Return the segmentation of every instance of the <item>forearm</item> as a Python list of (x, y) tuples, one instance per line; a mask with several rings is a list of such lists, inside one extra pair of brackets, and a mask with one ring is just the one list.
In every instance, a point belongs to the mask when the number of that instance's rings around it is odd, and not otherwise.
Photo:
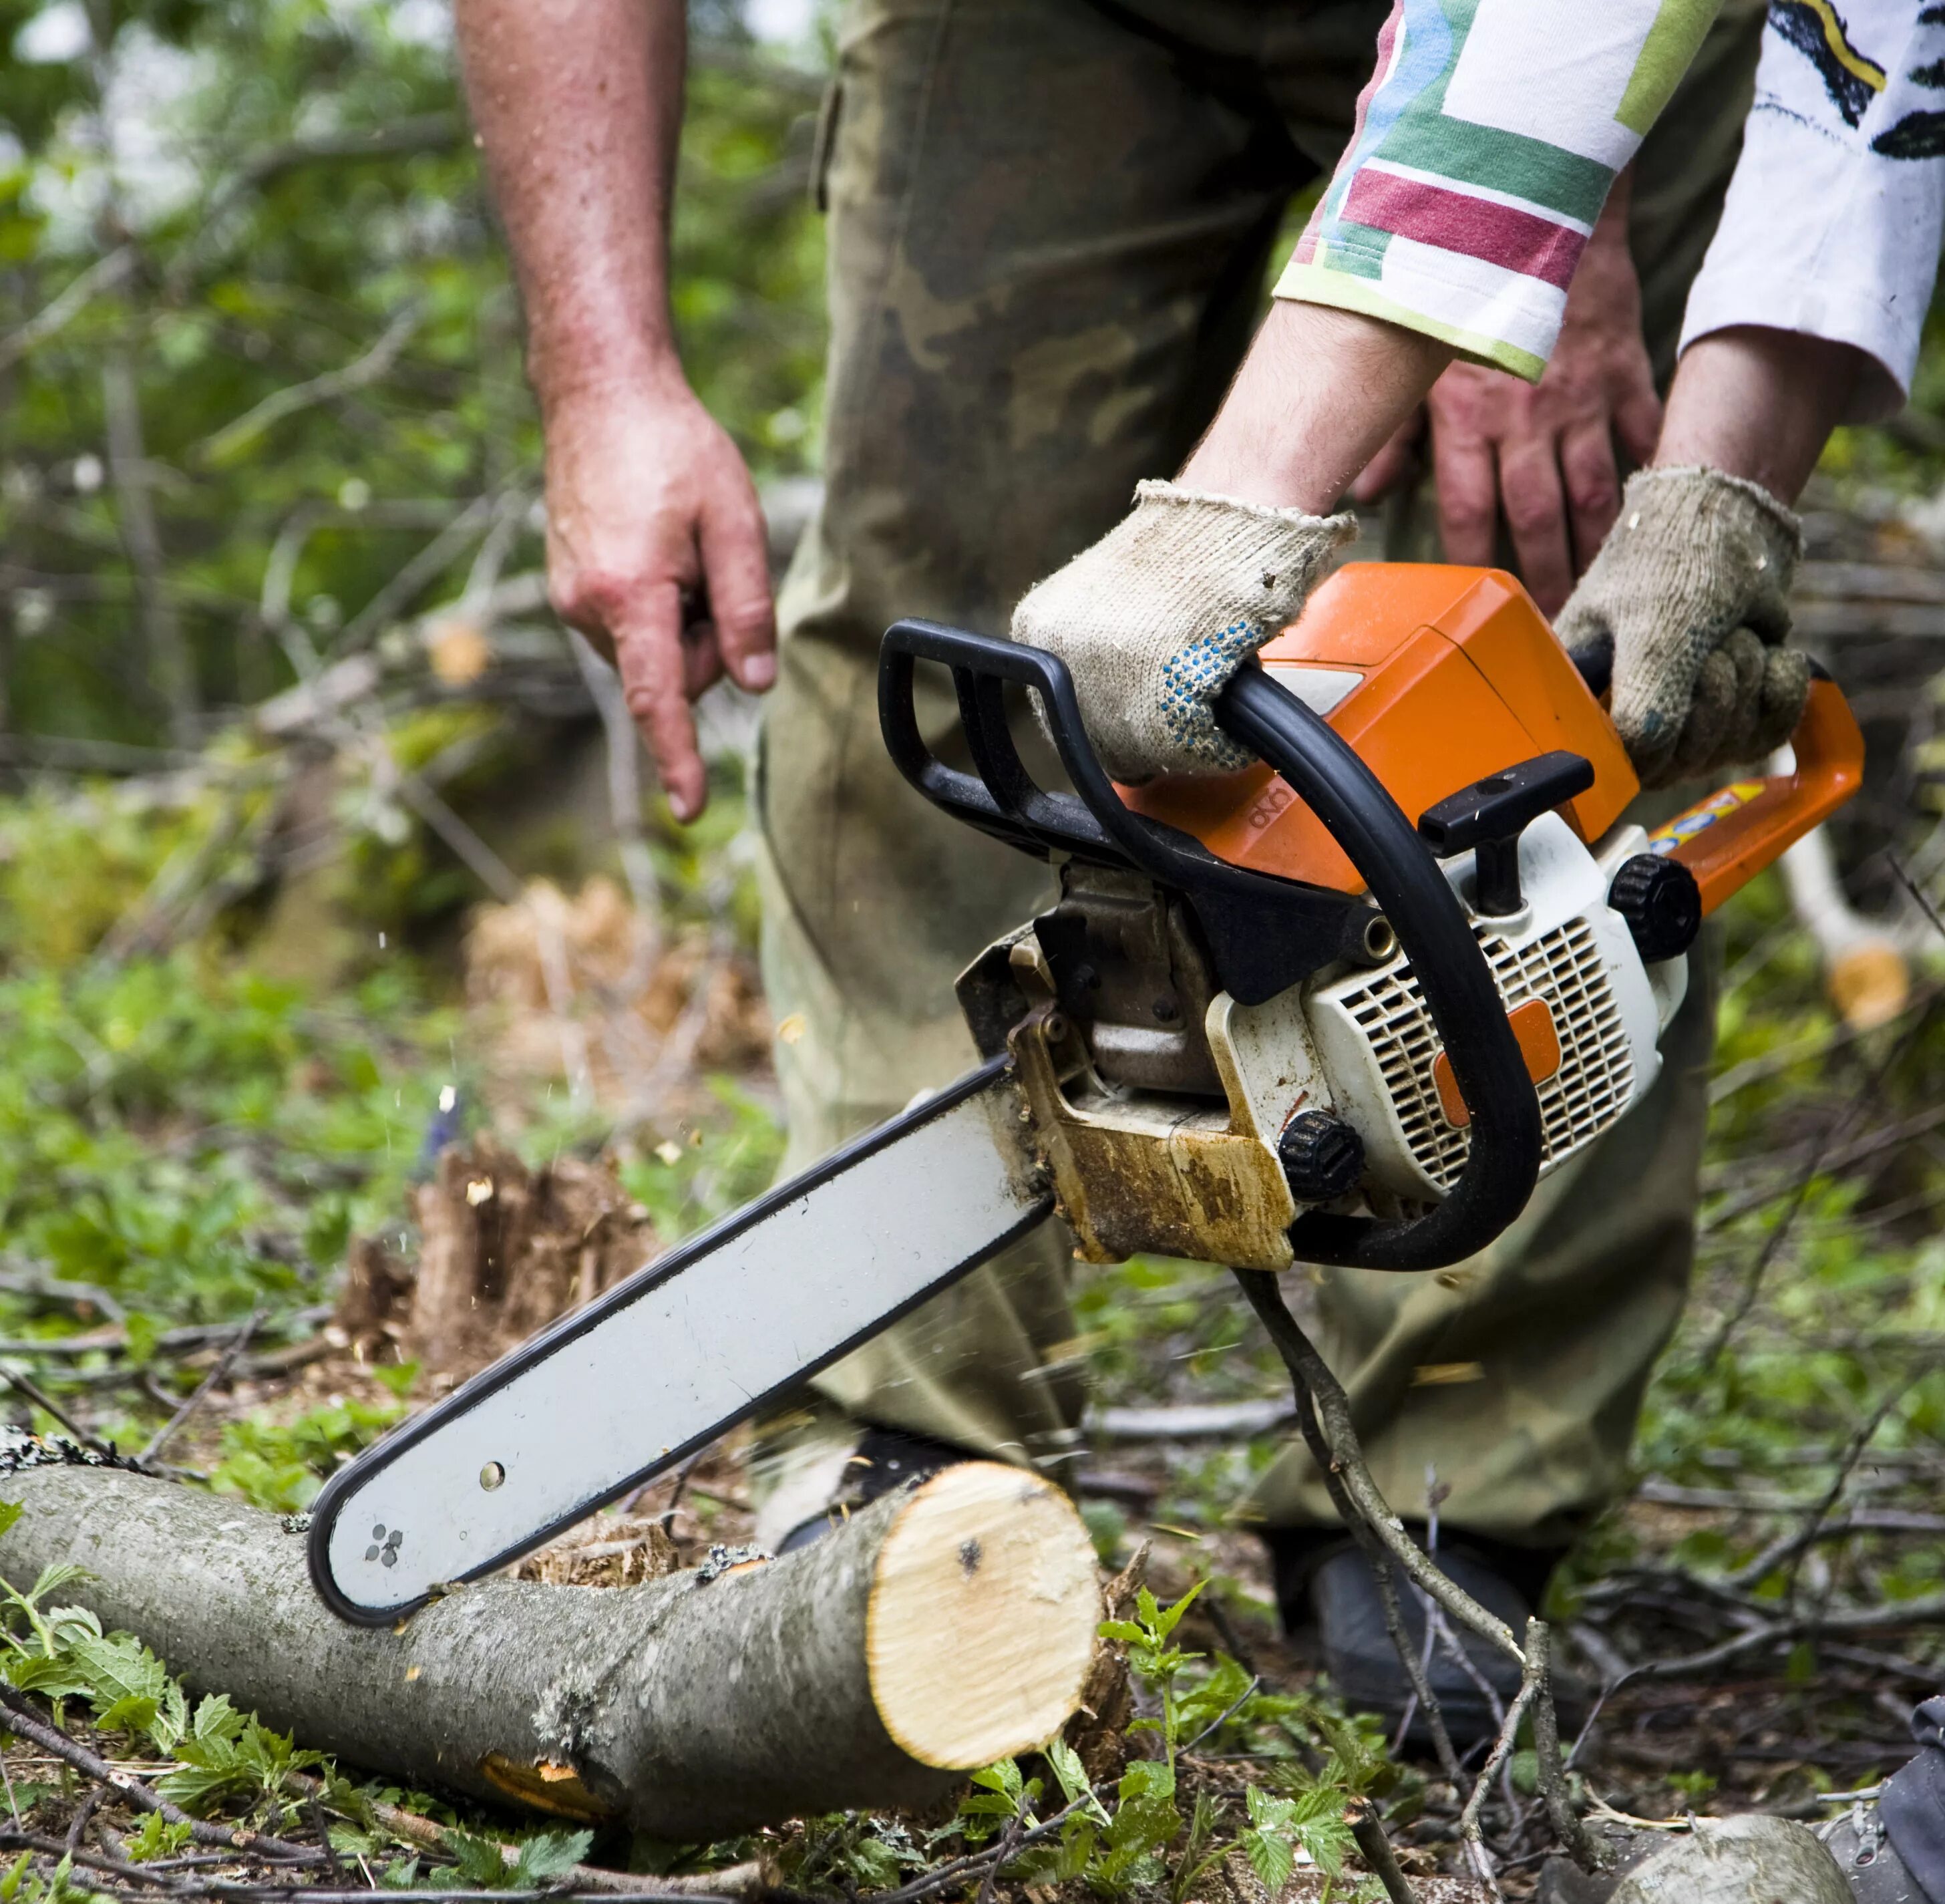
[(602, 387), (678, 375), (669, 313), (667, 236), (683, 101), (686, 14), (678, 0), (457, 0), (456, 25), (467, 94), (513, 255), (527, 316), (529, 375), (544, 409)]
[(1185, 486), (1241, 500), (1324, 514), (1333, 509), (1357, 474), (1419, 403), (1453, 354), (1451, 346), (1420, 332), (1358, 313), (1308, 303), (1278, 301), (1267, 317), (1213, 424), (1185, 464), (1179, 479)]
[(1692, 344), (1683, 355), (1669, 395), (1663, 427), (1653, 461), (1657, 468), (1704, 467), (1756, 482), (1787, 505), (1796, 500), (1833, 429), (1844, 419), (1869, 364), (1864, 353), (1848, 344), (1793, 332), (1745, 326), (1715, 332)]

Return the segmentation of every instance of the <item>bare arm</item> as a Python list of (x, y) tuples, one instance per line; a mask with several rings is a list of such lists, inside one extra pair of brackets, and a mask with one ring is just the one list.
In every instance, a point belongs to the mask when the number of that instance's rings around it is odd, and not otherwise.
[(529, 326), (529, 369), (546, 429), (550, 588), (561, 615), (614, 654), (633, 715), (654, 752), (673, 810), (685, 819), (701, 810), (707, 786), (688, 704), (724, 671), (753, 691), (774, 680), (774, 629), (762, 517), (753, 484), (735, 447), (689, 389), (675, 347), (668, 307), (667, 230), (683, 94), (686, 17), (679, 0), (458, 0), (457, 25), (468, 95), (514, 258)]
[(1321, 304), (1279, 300), (1273, 305), (1210, 428), (1184, 467), (1179, 480), (1186, 487), (1240, 500), (1325, 514), (1333, 509), (1358, 472), (1417, 406), (1453, 354), (1450, 347), (1426, 335), (1381, 319)]
[(1698, 340), (1684, 353), (1669, 397), (1666, 417), (1653, 461), (1657, 468), (1706, 467), (1758, 483), (1786, 505), (1795, 502), (1833, 430), (1847, 413), (1855, 385), (1870, 366), (1865, 354), (1850, 345), (1797, 332), (1743, 326), (1715, 332)]

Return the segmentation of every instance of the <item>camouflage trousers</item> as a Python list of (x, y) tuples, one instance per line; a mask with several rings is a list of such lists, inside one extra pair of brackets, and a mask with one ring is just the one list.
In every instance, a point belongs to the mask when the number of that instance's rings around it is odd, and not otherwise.
[[(1046, 869), (936, 813), (896, 775), (880, 740), (874, 694), (877, 639), (902, 615), (1001, 632), (1018, 596), (1120, 518), (1138, 479), (1172, 474), (1210, 418), (1250, 335), (1293, 198), (1330, 168), (1346, 136), (1385, 8), (1381, 0), (858, 0), (849, 16), (819, 143), (818, 192), (829, 212), (831, 343), (822, 510), (799, 549), (783, 593), (781, 676), (766, 713), (760, 774), (766, 983), (793, 1037), (777, 1051), (794, 1170), (965, 1069), (974, 1055), (952, 1001), (952, 977), (985, 944), (1045, 904)], [(1422, 1505), (1427, 1466), (1436, 1465), (1450, 1524), (1537, 1546), (1568, 1538), (1620, 1483), (1648, 1372), (1677, 1319), (1688, 1274), (1712, 1006), (1698, 983), (1666, 1043), (1667, 1066), (1648, 1100), (1606, 1139), (1550, 1180), (1517, 1228), (1478, 1259), (1430, 1277), (1331, 1270), (1321, 1278), (1324, 1349), (1348, 1383), (1379, 1481), (1403, 1511)], [(1060, 1470), (1074, 1446), (1085, 1394), (1066, 1285), (1069, 1241), (1052, 1224), (830, 1370), (816, 1386), (846, 1415)], [(1637, 163), (1632, 232), (1653, 349), (1663, 374), (1739, 144), (1762, 19), (1760, 0), (1733, 0)], [(1333, 1517), (1300, 1449), (1263, 1477), (1257, 1507), (1273, 1524), (1321, 1524)], [(941, 747), (953, 723), (943, 702), (924, 711)]]

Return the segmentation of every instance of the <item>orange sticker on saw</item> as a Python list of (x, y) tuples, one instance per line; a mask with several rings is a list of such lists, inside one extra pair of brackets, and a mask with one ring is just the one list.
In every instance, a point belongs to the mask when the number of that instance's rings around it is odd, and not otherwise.
[[(1554, 1076), (1561, 1068), (1562, 1056), (1555, 1022), (1546, 1001), (1534, 997), (1525, 1001), (1509, 1014), (1509, 1023), (1514, 1032), (1530, 1079), (1537, 1086)], [(1458, 1130), (1469, 1128), (1472, 1115), (1460, 1091), (1450, 1058), (1442, 1048), (1433, 1061), (1432, 1075), (1443, 1116), (1448, 1125)]]

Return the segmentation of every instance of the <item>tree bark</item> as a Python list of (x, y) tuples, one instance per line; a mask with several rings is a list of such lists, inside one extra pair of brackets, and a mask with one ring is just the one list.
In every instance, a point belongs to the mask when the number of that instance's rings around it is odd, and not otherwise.
[(571, 1588), (496, 1578), (455, 1592), (387, 1631), (341, 1625), (319, 1601), (307, 1574), (304, 1537), (273, 1516), (171, 1483), (93, 1465), (32, 1465), (0, 1476), (0, 1492), (26, 1511), (0, 1541), (0, 1575), (24, 1588), (49, 1563), (78, 1562), (93, 1576), (60, 1594), (146, 1641), (194, 1691), (223, 1692), (267, 1723), (368, 1770), (590, 1820), (614, 1817), (668, 1840), (704, 1839), (811, 1812), (933, 1803), (967, 1770), (1045, 1741), (1075, 1709), (1090, 1659), (1099, 1600), (1092, 1548), (1067, 1497), (1037, 1477), (990, 1464), (966, 1464), (877, 1503), (812, 1546), (772, 1562), (690, 1572), (632, 1588)]

